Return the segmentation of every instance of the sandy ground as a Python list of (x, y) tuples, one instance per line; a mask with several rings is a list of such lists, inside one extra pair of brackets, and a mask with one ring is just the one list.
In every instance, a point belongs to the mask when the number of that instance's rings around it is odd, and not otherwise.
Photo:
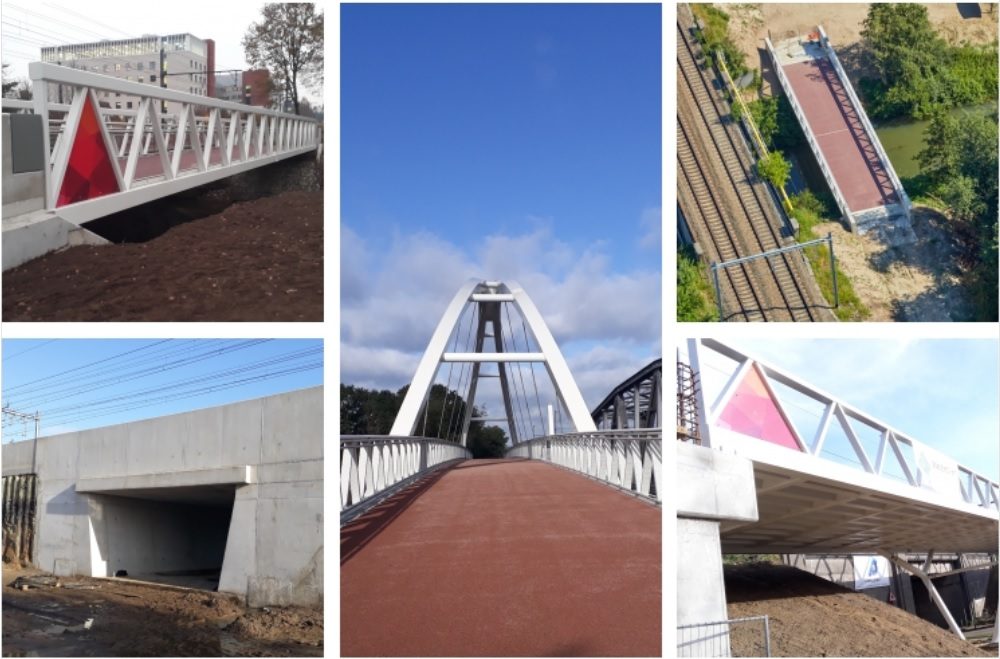
[[(725, 584), (729, 618), (769, 615), (772, 656), (826, 656), (885, 657), (892, 656), (997, 656), (996, 651), (985, 651), (954, 636), (950, 632), (900, 609), (789, 566), (754, 564), (725, 567)], [(734, 645), (747, 639), (734, 637)], [(740, 648), (734, 647), (735, 657)]]
[[(818, 24), (823, 26), (846, 70), (855, 85), (869, 65), (858, 47), (863, 21), (867, 14), (868, 4), (740, 3), (721, 6), (730, 16), (730, 36), (746, 55), (748, 64), (761, 70), (764, 78), (764, 92), (770, 95), (769, 86), (773, 81), (763, 39), (768, 36), (775, 41), (810, 32)], [(991, 14), (985, 10), (979, 18), (962, 18), (955, 3), (927, 4), (930, 20), (944, 38), (951, 43), (990, 43), (998, 37), (997, 20), (1000, 12)]]
[(10, 656), (323, 656), (323, 609), (294, 607), (254, 609), (243, 606), (235, 596), (206, 591), (172, 589), (118, 581), (80, 577), (60, 578), (56, 587), (54, 578), (33, 581), (52, 583), (22, 590), (13, 586), (18, 577), (42, 575), (37, 569), (12, 569), (5, 565), (3, 569), (2, 655)]
[(960, 249), (943, 224), (947, 221), (941, 214), (929, 209), (915, 206), (913, 214), (913, 227), (917, 237), (917, 243), (898, 247), (888, 247), (869, 235), (862, 236), (846, 231), (840, 223), (832, 222), (818, 225), (815, 230), (820, 235), (833, 233), (836, 258), (862, 301), (871, 311), (870, 321), (966, 321), (972, 319), (974, 311), (966, 297), (966, 289), (962, 284), (959, 262)]

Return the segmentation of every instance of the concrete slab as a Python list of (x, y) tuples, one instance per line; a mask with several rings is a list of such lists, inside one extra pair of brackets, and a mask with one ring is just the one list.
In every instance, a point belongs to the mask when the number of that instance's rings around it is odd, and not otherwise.
[(208, 485), (225, 485), (238, 486), (255, 482), (255, 468), (250, 465), (241, 465), (237, 466), (197, 470), (164, 472), (147, 474), (131, 474), (124, 476), (80, 478), (76, 483), (76, 491), (81, 493), (94, 492), (114, 493), (119, 494), (131, 491), (162, 489), (189, 488)]

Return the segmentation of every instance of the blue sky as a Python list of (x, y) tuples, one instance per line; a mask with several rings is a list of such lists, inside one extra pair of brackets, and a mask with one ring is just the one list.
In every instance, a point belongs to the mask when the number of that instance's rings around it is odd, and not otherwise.
[[(219, 405), (322, 384), (322, 340), (172, 340), (152, 339), (148, 340), (3, 340), (2, 345), (2, 401), (16, 410), (41, 415), (41, 436), (98, 427)], [(5, 427), (3, 441), (10, 441), (20, 429), (10, 432)]]
[(590, 404), (596, 403), (616, 381), (660, 354), (661, 57), (660, 5), (343, 5), (341, 58), (342, 298), (342, 381), (395, 389), (407, 382), (442, 310), (468, 276), (518, 279), (548, 319)]
[[(782, 340), (740, 339), (725, 342), (734, 347), (792, 374), (919, 441), (936, 449), (958, 462), (996, 481), (1000, 479), (1000, 421), (998, 381), (998, 342), (994, 340)], [(721, 385), (720, 371), (714, 366), (727, 362), (712, 359), (713, 367), (706, 367), (706, 391), (715, 392)], [(686, 343), (680, 346), (683, 356), (687, 353)], [(811, 437), (811, 429), (804, 432)]]

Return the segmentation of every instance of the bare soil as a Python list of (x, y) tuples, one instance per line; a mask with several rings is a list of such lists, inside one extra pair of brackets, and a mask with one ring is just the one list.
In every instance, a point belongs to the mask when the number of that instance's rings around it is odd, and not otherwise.
[[(792, 567), (759, 563), (748, 565), (725, 567), (725, 584), (729, 618), (763, 615), (770, 617), (771, 648), (773, 656), (819, 657), (824, 656), (887, 657), (892, 656), (996, 656), (954, 636), (950, 632), (894, 606), (876, 600), (862, 593), (852, 591)], [(740, 649), (734, 648), (735, 657)]]
[[(818, 25), (822, 25), (853, 83), (857, 84), (859, 78), (870, 74), (870, 64), (860, 46), (860, 35), (869, 5), (865, 3), (837, 4), (813, 3), (740, 3), (721, 6), (730, 16), (730, 35), (734, 42), (746, 55), (748, 64), (761, 70), (764, 78), (764, 93), (770, 95), (770, 85), (775, 83), (763, 39), (768, 36), (775, 41), (810, 32)], [(932, 24), (947, 42), (957, 45), (965, 42), (975, 44), (991, 43), (997, 38), (998, 12), (990, 13), (985, 7), (980, 17), (963, 18), (956, 3), (925, 3)]]
[(147, 242), (74, 247), (36, 259), (3, 273), (3, 321), (323, 321), (323, 191), (288, 191), (231, 205), (220, 212), (174, 227)]
[(243, 606), (235, 596), (206, 591), (184, 590), (120, 581), (79, 577), (36, 579), (35, 583), (58, 582), (60, 587), (41, 585), (22, 590), (12, 585), (18, 577), (41, 575), (37, 570), (3, 568), (2, 656), (323, 656), (323, 609), (295, 607), (254, 609)]
[(863, 236), (846, 231), (840, 223), (832, 222), (817, 225), (815, 230), (819, 235), (834, 234), (835, 255), (842, 269), (850, 279), (858, 296), (871, 312), (870, 321), (913, 321), (932, 322), (973, 320), (975, 312), (967, 295), (967, 288), (963, 283), (962, 248), (953, 232), (946, 226), (947, 217), (929, 208), (914, 206), (912, 216), (912, 225), (918, 241), (908, 245), (889, 247), (870, 234)]

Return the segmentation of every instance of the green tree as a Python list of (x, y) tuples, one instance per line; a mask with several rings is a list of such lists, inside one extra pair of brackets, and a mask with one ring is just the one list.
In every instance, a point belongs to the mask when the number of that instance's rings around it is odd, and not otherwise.
[(242, 41), (247, 60), (254, 66), (267, 68), (275, 80), (284, 90), (286, 97), (293, 101), (295, 113), (299, 114), (300, 107), (299, 82), (308, 87), (322, 82), (323, 67), (324, 15), (316, 12), (314, 3), (267, 3), (262, 10), (262, 20), (251, 24)]
[(757, 166), (758, 173), (767, 180), (777, 189), (783, 188), (787, 182), (791, 172), (791, 165), (779, 151), (771, 151), (768, 156), (758, 161)]
[(695, 258), (691, 255), (689, 250), (678, 250), (677, 263), (677, 317), (680, 322), (708, 322), (718, 320), (718, 314), (711, 286), (708, 281), (705, 274)]
[(475, 459), (492, 458), (502, 458), (505, 454), (507, 442), (507, 435), (502, 428), (495, 426), (483, 426), (480, 424), (475, 428), (470, 427), (467, 446)]

